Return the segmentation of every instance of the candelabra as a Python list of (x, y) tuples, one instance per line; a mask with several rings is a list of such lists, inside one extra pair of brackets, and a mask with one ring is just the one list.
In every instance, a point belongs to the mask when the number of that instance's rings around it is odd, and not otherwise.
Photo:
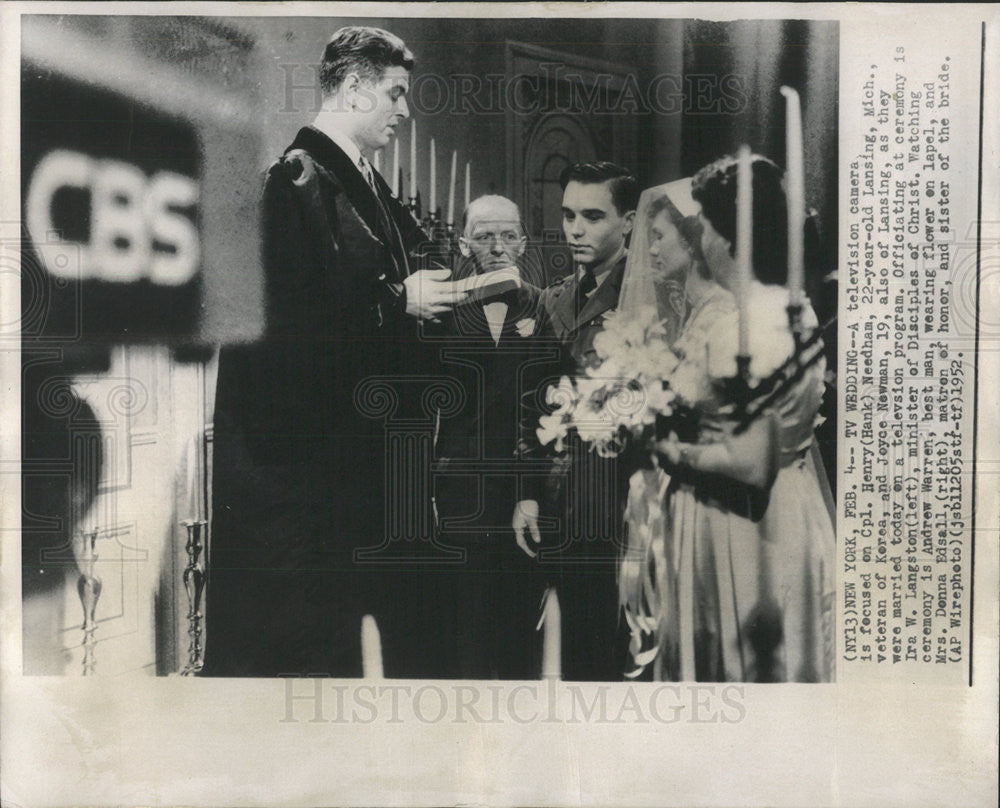
[(422, 225), (435, 241), (438, 240), (442, 226), (440, 214), (440, 209), (429, 209), (425, 217), (421, 221)]
[(437, 256), (438, 261), (450, 265), (454, 265), (454, 259), (458, 252), (458, 233), (453, 223), (443, 221), (440, 208), (428, 211), (426, 216), (419, 220), (421, 225), (429, 237), (431, 248), (430, 252)]
[(780, 397), (823, 355), (822, 334), (833, 320), (805, 337), (802, 320), (803, 304), (805, 216), (804, 165), (801, 107), (798, 91), (786, 86), (780, 89), (786, 100), (786, 148), (787, 228), (789, 304), (786, 309), (793, 348), (791, 355), (780, 367), (753, 388), (750, 383), (750, 357), (747, 350), (749, 331), (749, 291), (753, 273), (753, 157), (748, 145), (741, 146), (737, 153), (736, 220), (736, 254), (738, 273), (737, 301), (739, 308), (740, 339), (736, 375), (723, 383), (724, 392), (735, 407), (736, 433), (745, 431), (755, 418)]
[(201, 601), (205, 586), (205, 573), (201, 558), (203, 547), (203, 536), (207, 523), (201, 519), (182, 522), (187, 532), (187, 542), (185, 546), (188, 556), (188, 564), (182, 575), (188, 599), (189, 609), (187, 617), (189, 624), (188, 633), (190, 638), (188, 663), (181, 673), (186, 676), (197, 674), (203, 667), (203, 648), (202, 644), (203, 624), (203, 616), (201, 612)]
[(95, 573), (95, 564), (98, 557), (96, 553), (96, 541), (99, 530), (95, 528), (89, 531), (78, 531), (81, 548), (79, 561), (81, 573), (77, 583), (78, 594), (83, 608), (83, 675), (88, 676), (94, 674), (96, 664), (95, 655), (96, 639), (95, 634), (97, 625), (95, 616), (96, 608), (102, 589), (102, 581)]

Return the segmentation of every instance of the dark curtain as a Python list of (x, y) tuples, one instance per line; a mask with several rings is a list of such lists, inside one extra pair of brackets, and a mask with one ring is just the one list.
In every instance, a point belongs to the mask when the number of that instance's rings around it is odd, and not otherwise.
[(682, 122), (681, 167), (686, 176), (720, 156), (734, 152), (741, 143), (785, 166), (785, 98), (779, 93), (782, 85), (794, 87), (801, 96), (804, 136), (806, 194), (808, 204), (817, 211), (825, 245), (823, 275), (836, 267), (837, 225), (837, 144), (839, 41), (839, 25), (836, 21), (772, 20), (727, 22), (693, 21), (684, 24), (684, 72), (690, 82), (695, 76), (704, 76), (707, 83), (718, 85), (726, 103), (721, 113), (715, 108), (705, 113), (688, 103)]

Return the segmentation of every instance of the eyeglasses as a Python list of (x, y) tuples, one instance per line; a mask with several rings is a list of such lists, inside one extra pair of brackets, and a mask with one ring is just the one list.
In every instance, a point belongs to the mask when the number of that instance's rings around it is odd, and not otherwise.
[(482, 245), (487, 245), (495, 243), (498, 239), (504, 246), (512, 246), (517, 244), (521, 241), (521, 236), (520, 232), (512, 230), (506, 230), (498, 233), (489, 231), (484, 231), (478, 232), (472, 236), (471, 240), (476, 243)]

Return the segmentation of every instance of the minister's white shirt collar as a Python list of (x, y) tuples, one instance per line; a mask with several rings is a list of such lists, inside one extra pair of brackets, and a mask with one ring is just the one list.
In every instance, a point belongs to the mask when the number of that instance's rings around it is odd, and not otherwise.
[(355, 166), (359, 166), (362, 153), (356, 143), (347, 135), (330, 124), (329, 119), (323, 121), (322, 116), (318, 116), (312, 125), (332, 140), (345, 153)]

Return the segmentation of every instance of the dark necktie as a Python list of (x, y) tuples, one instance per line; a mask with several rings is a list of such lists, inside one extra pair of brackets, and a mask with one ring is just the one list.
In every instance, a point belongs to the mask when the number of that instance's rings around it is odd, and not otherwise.
[(581, 311), (586, 304), (589, 296), (597, 287), (597, 282), (595, 277), (589, 269), (584, 269), (583, 275), (578, 283), (577, 294), (577, 312)]
[(404, 279), (410, 272), (408, 260), (398, 227), (393, 221), (387, 202), (379, 188), (375, 178), (374, 171), (369, 161), (362, 155), (358, 162), (358, 167), (376, 198), (376, 212), (379, 222), (378, 228), (393, 257), (399, 277)]
[(375, 181), (372, 167), (365, 157), (362, 155), (359, 159), (358, 165), (361, 172), (369, 186), (375, 193), (377, 197), (379, 196)]

